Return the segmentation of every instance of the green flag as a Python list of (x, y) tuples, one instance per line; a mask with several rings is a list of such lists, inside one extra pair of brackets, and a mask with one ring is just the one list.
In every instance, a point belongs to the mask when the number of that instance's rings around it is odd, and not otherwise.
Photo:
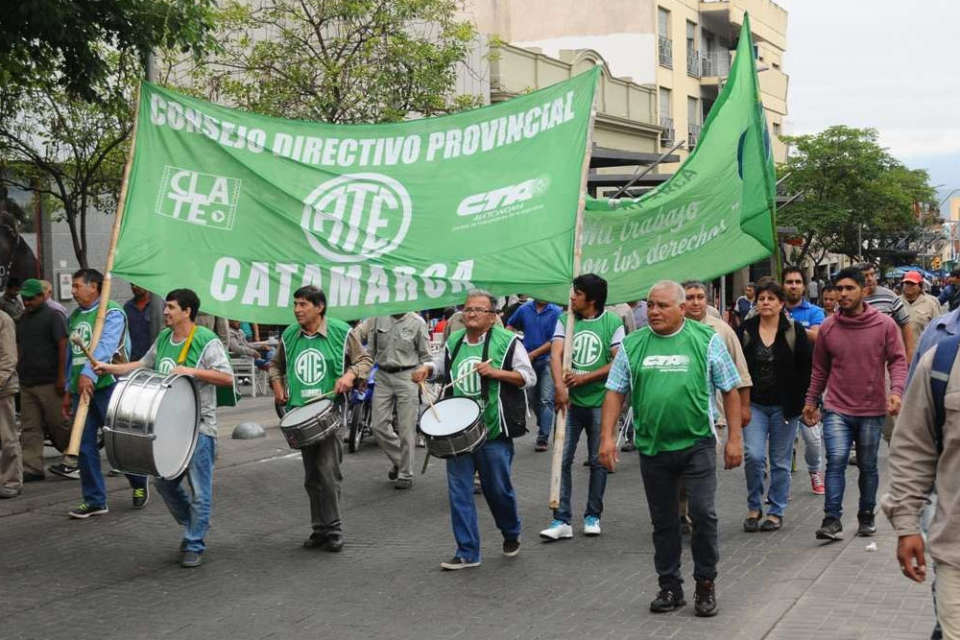
[[(615, 303), (639, 298), (658, 280), (712, 279), (768, 256), (774, 248), (773, 219), (775, 203), (775, 176), (767, 127), (759, 97), (748, 19), (745, 15), (736, 57), (728, 78), (705, 123), (698, 144), (672, 178), (641, 198), (588, 200), (584, 221), (582, 273), (594, 272), (608, 280), (608, 300)], [(529, 292), (552, 300), (565, 300), (568, 291), (563, 288), (540, 288)]]
[(279, 324), (291, 322), (292, 293), (303, 284), (317, 284), (326, 292), (330, 314), (346, 320), (460, 303), (468, 288), (479, 287), (503, 294), (538, 286), (563, 289), (571, 281), (575, 213), (598, 67), (570, 80), (490, 107), (443, 117), (381, 125), (335, 125), (270, 118), (223, 107), (144, 83), (141, 92), (135, 150), (113, 272), (159, 294), (183, 286), (199, 292), (202, 310), (235, 319)]

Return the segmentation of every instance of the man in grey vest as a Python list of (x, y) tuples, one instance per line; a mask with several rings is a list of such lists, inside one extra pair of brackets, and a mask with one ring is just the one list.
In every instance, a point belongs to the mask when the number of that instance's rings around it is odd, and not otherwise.
[[(411, 312), (373, 318), (365, 322), (360, 333), (377, 367), (372, 409), (373, 430), (378, 444), (393, 464), (387, 477), (395, 483), (395, 489), (410, 489), (413, 481), (412, 472), (419, 405), (419, 383), (426, 379), (434, 365), (428, 349), (428, 337), (426, 323), (418, 314)], [(395, 433), (392, 427), (394, 408), (397, 416), (397, 428)]]

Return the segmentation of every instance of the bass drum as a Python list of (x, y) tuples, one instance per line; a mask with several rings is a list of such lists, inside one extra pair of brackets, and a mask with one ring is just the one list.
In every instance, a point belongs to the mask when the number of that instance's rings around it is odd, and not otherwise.
[(130, 474), (155, 476), (166, 479), (176, 479), (187, 469), (199, 436), (200, 408), (196, 384), (192, 377), (180, 375), (166, 376), (149, 369), (138, 369), (118, 381), (111, 397), (103, 430), (105, 448), (109, 462), (115, 468)]

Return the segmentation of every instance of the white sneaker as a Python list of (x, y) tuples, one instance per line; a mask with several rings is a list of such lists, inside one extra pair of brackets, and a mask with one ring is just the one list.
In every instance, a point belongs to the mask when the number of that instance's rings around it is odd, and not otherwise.
[(573, 537), (572, 527), (568, 524), (558, 520), (553, 520), (548, 528), (541, 531), (539, 535), (544, 541), (553, 541), (561, 539), (569, 539)]
[(597, 536), (601, 534), (600, 519), (595, 516), (588, 516), (584, 518), (583, 531), (584, 535), (589, 536)]

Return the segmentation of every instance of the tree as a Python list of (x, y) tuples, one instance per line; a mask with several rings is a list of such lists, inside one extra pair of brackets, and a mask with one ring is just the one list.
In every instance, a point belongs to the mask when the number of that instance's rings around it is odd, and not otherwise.
[(784, 250), (784, 256), (797, 265), (808, 257), (816, 266), (822, 261), (828, 251), (842, 253), (852, 258), (880, 259), (890, 263), (909, 256), (914, 242), (920, 238), (924, 227), (932, 223), (932, 219), (917, 215), (917, 205), (933, 201), (935, 196), (926, 171), (908, 169), (879, 145), (877, 130), (859, 129), (838, 125), (816, 134), (782, 138), (792, 149), (786, 163), (778, 168), (781, 175), (790, 174), (786, 182), (787, 190), (800, 197), (778, 214), (778, 223), (797, 228), (796, 247), (791, 251)]
[(0, 15), (0, 84), (8, 89), (14, 86), (31, 87), (51, 79), (71, 97), (94, 101), (104, 97), (99, 92), (105, 80), (114, 73), (111, 51), (137, 52), (143, 57), (155, 48), (166, 47), (198, 55), (214, 47), (212, 14), (213, 0), (31, 0), (6, 3)]
[[(463, 59), (475, 32), (469, 23), (457, 20), (457, 0), (264, 0), (254, 4), (232, 0), (225, 2), (217, 17), (219, 30), (216, 36), (223, 49), (188, 72), (195, 92), (213, 100), (221, 100), (247, 110), (286, 118), (316, 120), (333, 123), (398, 121), (412, 114), (428, 116), (460, 107), (449, 100), (456, 80), (456, 64)], [(175, 81), (179, 70), (170, 77)]]
[(29, 87), (0, 87), (0, 187), (14, 186), (30, 191), (52, 205), (44, 208), (54, 211), (68, 223), (76, 259), (82, 267), (87, 267), (88, 248), (86, 235), (87, 219), (91, 211), (114, 212), (121, 184), (123, 167), (133, 122), (133, 95), (141, 74), (140, 62), (135, 54), (111, 52), (105, 55), (112, 73), (93, 86), (99, 101), (93, 102), (71, 96), (66, 88), (54, 78), (39, 81)]

